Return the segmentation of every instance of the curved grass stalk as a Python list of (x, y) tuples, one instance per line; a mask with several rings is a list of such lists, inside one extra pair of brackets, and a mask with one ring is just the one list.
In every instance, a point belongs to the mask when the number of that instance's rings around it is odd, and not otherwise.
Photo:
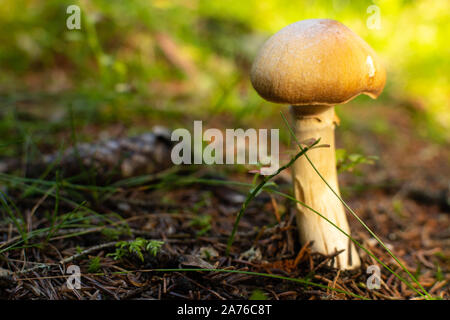
[(370, 300), (370, 299), (348, 291), (337, 288), (331, 287), (313, 282), (300, 278), (292, 278), (273, 274), (248, 271), (237, 270), (217, 269), (197, 269), (190, 268), (186, 269), (158, 269), (148, 270), (151, 272), (198, 272), (202, 271), (209, 272), (235, 273), (272, 278), (282, 280), (290, 281), (321, 288), (325, 289), (329, 289), (336, 292), (346, 294), (350, 296), (364, 300)]
[[(354, 243), (371, 257), (377, 261), (381, 265), (409, 287), (412, 290), (423, 297), (425, 297), (425, 295), (412, 286), (411, 283), (402, 277), (388, 266), (372, 253), (369, 249), (365, 248), (362, 244), (348, 234), (316, 210), (310, 207), (306, 204), (296, 199), (290, 195), (268, 187), (264, 186), (261, 190), (279, 195), (285, 198), (295, 202), (301, 205), (322, 217), (350, 239)], [(213, 185), (233, 185), (241, 187), (253, 187), (255, 186), (249, 183), (231, 181), (227, 181), (208, 179), (187, 179), (179, 183), (182, 184), (188, 184), (197, 183)]]
[[(426, 295), (428, 299), (432, 299), (432, 297), (418, 281), (401, 262), (392, 252), (366, 224), (359, 217), (349, 206), (341, 197), (329, 184), (324, 178), (312, 162), (305, 152), (305, 157), (312, 167), (313, 169), (332, 192), (344, 206), (358, 221), (370, 234), (386, 251), (399, 265), (408, 275), (419, 287), (422, 291), (422, 296)], [(294, 133), (288, 122), (286, 118), (281, 111), (280, 113), (291, 135), (301, 151), (306, 150), (301, 145)]]
[[(206, 269), (184, 268), (177, 269), (175, 268), (162, 268), (160, 269), (141, 269), (135, 270), (115, 271), (107, 274), (102, 272), (94, 273), (83, 274), (80, 276), (103, 276), (112, 274), (117, 275), (128, 274), (136, 272), (144, 273), (159, 272), (208, 272), (231, 273), (242, 274), (263, 277), (271, 278), (281, 280), (289, 281), (320, 288), (324, 289), (328, 289), (336, 292), (345, 294), (352, 297), (357, 298), (364, 300), (371, 300), (371, 299), (339, 288), (331, 287), (300, 278), (292, 278), (273, 274), (256, 272), (239, 270), (217, 269)], [(16, 279), (21, 281), (32, 280), (53, 279), (66, 278), (71, 275), (61, 275), (59, 276), (31, 277)]]
[[(395, 276), (402, 282), (404, 283), (412, 290), (423, 297), (426, 296), (421, 292), (411, 285), (411, 283), (394, 271), (360, 243), (332, 222), (325, 217), (319, 212), (291, 196), (287, 194), (265, 186), (268, 181), (263, 182), (263, 187), (259, 187), (257, 191), (268, 191), (266, 192), (277, 194), (285, 198), (295, 202), (309, 209), (317, 214), (323, 218), (335, 227), (341, 232), (348, 237), (354, 243), (370, 256), (374, 259), (387, 270)], [(253, 188), (253, 192), (256, 189), (254, 185), (250, 183), (241, 182), (235, 181), (226, 181), (214, 179), (194, 178), (186, 178), (177, 180), (176, 185), (180, 186), (192, 184), (197, 183), (211, 185), (233, 185), (239, 187)], [(252, 194), (250, 192), (249, 196)]]
[(283, 193), (276, 190), (270, 189), (266, 189), (274, 193), (296, 202), (308, 209), (319, 215), (320, 217), (324, 219), (329, 223), (336, 228), (346, 236), (356, 245), (369, 255), (369, 256), (373, 258), (385, 268), (411, 289), (418, 294), (425, 297), (425, 295), (412, 286), (409, 281), (408, 281), (402, 277), (390, 268), (377, 257), (369, 250), (366, 248), (355, 239), (330, 220), (317, 211), (306, 204), (300, 201), (289, 195)]
[(248, 205), (253, 198), (257, 196), (257, 195), (267, 182), (274, 177), (284, 170), (291, 166), (298, 158), (305, 154), (309, 150), (315, 146), (321, 140), (319, 139), (312, 143), (309, 147), (305, 148), (289, 161), (289, 163), (279, 168), (276, 172), (271, 175), (265, 177), (262, 182), (255, 187), (249, 194), (243, 204), (235, 220), (232, 232), (228, 240), (227, 244), (226, 255), (228, 255), (234, 239), (237, 228), (241, 218), (243, 215)]

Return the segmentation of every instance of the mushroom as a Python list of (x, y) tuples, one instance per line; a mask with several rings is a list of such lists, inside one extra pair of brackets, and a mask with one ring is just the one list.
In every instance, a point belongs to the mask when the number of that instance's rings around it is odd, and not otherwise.
[[(385, 84), (386, 73), (379, 59), (373, 49), (355, 33), (339, 22), (328, 19), (312, 19), (297, 22), (287, 26), (274, 35), (264, 44), (254, 62), (251, 72), (251, 81), (255, 89), (264, 99), (273, 102), (292, 105), (290, 110), (295, 122), (295, 134), (299, 142), (320, 137), (321, 143), (328, 144), (330, 148), (316, 148), (308, 151), (309, 158), (334, 191), (339, 195), (335, 155), (335, 144), (334, 129), (339, 121), (335, 114), (334, 105), (346, 103), (362, 93), (374, 99), (381, 93)], [(342, 270), (353, 269), (360, 265), (360, 260), (354, 245), (348, 237), (327, 221), (307, 208), (297, 204), (297, 222), (301, 244), (311, 242), (312, 250), (327, 255), (343, 250), (334, 260), (334, 266)], [(343, 205), (317, 174), (305, 157), (301, 157), (293, 164), (293, 177), (295, 198), (319, 212), (349, 235), (350, 230)]]

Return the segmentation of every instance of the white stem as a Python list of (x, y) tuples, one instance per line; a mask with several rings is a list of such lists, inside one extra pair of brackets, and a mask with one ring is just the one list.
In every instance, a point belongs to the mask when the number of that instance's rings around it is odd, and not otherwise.
[[(301, 142), (313, 138), (320, 138), (320, 144), (329, 144), (331, 147), (318, 148), (308, 151), (309, 158), (332, 188), (339, 194), (336, 166), (334, 129), (336, 122), (334, 107), (326, 106), (292, 106), (291, 111), (295, 120), (295, 132), (297, 139)], [(343, 270), (357, 268), (360, 264), (360, 260), (354, 245), (349, 238), (335, 227), (315, 213), (297, 203), (297, 223), (302, 244), (313, 241), (312, 251), (328, 255), (340, 250), (346, 250), (335, 258), (334, 266)], [(344, 231), (350, 235), (350, 230), (344, 208), (341, 202), (330, 190), (313, 169), (305, 157), (300, 157), (294, 164), (293, 168), (294, 188), (296, 198), (322, 214)]]

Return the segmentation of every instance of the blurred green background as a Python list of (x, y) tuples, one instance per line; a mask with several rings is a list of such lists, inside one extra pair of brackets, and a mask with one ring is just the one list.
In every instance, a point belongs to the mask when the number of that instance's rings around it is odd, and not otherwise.
[[(341, 21), (369, 43), (385, 62), (389, 78), (384, 93), (376, 102), (362, 95), (349, 104), (361, 108), (375, 108), (379, 106), (401, 109), (415, 120), (415, 132), (423, 138), (442, 143), (449, 142), (450, 116), (450, 93), (449, 74), (450, 2), (446, 0), (325, 1), (261, 0), (212, 1), (208, 0), (133, 0), (123, 1), (101, 0), (82, 1), (44, 0), (2, 0), (0, 4), (0, 141), (3, 156), (21, 153), (23, 146), (39, 145), (39, 152), (46, 152), (72, 133), (67, 128), (77, 129), (78, 139), (93, 140), (101, 136), (115, 135), (125, 130), (129, 134), (148, 130), (153, 123), (172, 127), (191, 125), (193, 119), (205, 120), (210, 127), (283, 127), (279, 114), (280, 106), (263, 101), (250, 86), (249, 73), (252, 61), (261, 44), (272, 34), (292, 22), (310, 18), (329, 18)], [(383, 111), (361, 120), (369, 130), (389, 134), (392, 124), (383, 119)], [(81, 9), (81, 30), (67, 30), (67, 6), (77, 4)], [(355, 125), (352, 113), (353, 107), (338, 108), (343, 127), (352, 129)], [(367, 9), (375, 4), (379, 9), (381, 29), (368, 28), (374, 12)], [(281, 133), (284, 141), (288, 140), (287, 133)]]

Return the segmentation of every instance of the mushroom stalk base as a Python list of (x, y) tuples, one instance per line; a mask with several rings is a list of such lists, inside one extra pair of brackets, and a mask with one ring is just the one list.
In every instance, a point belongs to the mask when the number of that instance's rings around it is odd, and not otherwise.
[[(309, 158), (332, 188), (339, 194), (336, 165), (334, 128), (337, 121), (333, 107), (327, 106), (291, 106), (291, 112), (295, 121), (295, 132), (297, 139), (301, 142), (313, 138), (320, 138), (320, 144), (327, 144), (331, 147), (313, 149), (307, 152)], [(297, 222), (301, 244), (312, 242), (311, 247), (313, 251), (328, 255), (333, 254), (337, 251), (345, 250), (334, 259), (333, 266), (342, 270), (353, 269), (360, 266), (360, 259), (354, 245), (351, 240), (334, 226), (311, 210), (297, 203)], [(351, 233), (343, 205), (316, 173), (304, 155), (294, 163), (293, 174), (295, 197), (320, 213), (348, 234)]]

